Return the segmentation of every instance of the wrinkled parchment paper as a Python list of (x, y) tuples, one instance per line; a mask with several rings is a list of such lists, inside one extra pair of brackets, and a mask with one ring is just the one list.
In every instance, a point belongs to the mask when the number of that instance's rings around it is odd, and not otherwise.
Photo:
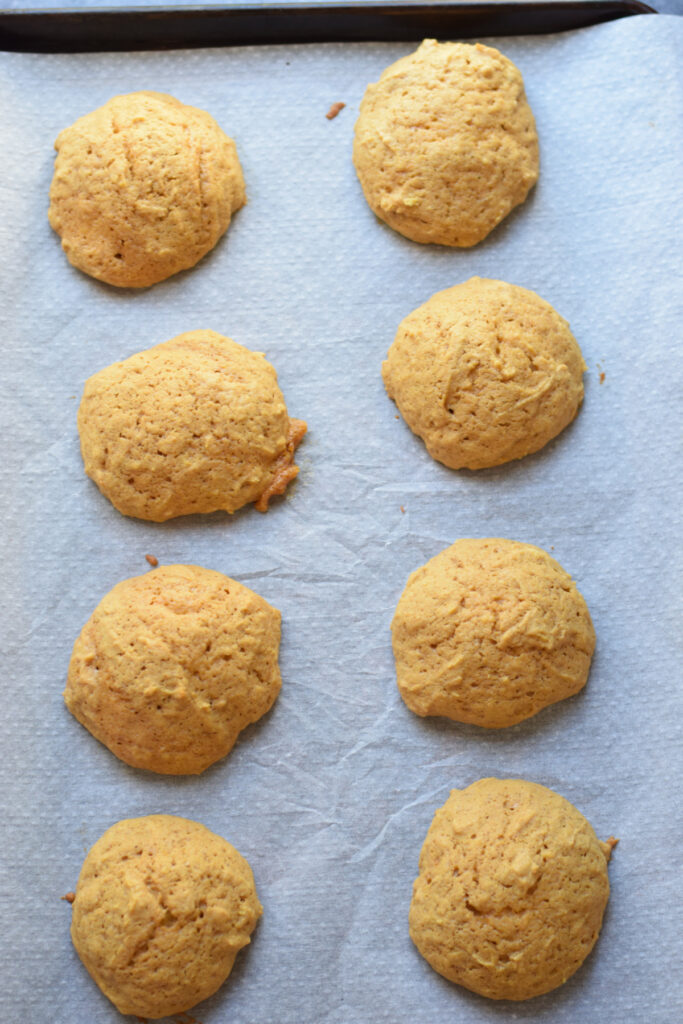
[[(73, 56), (1, 55), (0, 270), (2, 284), (3, 664), (2, 1011), (11, 1024), (104, 1024), (121, 1019), (86, 974), (69, 941), (70, 907), (59, 897), (74, 888), (85, 852), (107, 827), (124, 817), (163, 811), (195, 818), (228, 839), (250, 860), (266, 912), (224, 989), (191, 1013), (204, 1024), (372, 1024), (619, 1021), (672, 1024), (683, 1019), (674, 910), (679, 892), (680, 647), (677, 643), (680, 368), (680, 194), (683, 23), (672, 17), (639, 17), (565, 35), (494, 41), (522, 68), (541, 139), (541, 180), (528, 202), (473, 251), (417, 246), (375, 221), (364, 201), (350, 161), (353, 124), (365, 86), (411, 46), (384, 44)], [(553, 787), (578, 806), (601, 835), (621, 838), (610, 867), (612, 894), (601, 938), (585, 967), (562, 989), (526, 1004), (489, 1003), (440, 979), (417, 954), (408, 937), (407, 912), (420, 848), (433, 814), (451, 790), (488, 775), (524, 777)], [(163, 563), (190, 562), (220, 570), (254, 588), (283, 612), (282, 693), (272, 713), (245, 734), (232, 754), (199, 778), (163, 778), (123, 766), (69, 716), (60, 698), (73, 641), (96, 603), (118, 580), (147, 571), (147, 552)], [(300, 478), (264, 517), (254, 510), (153, 524), (124, 519), (82, 473), (75, 413), (85, 378), (109, 363), (193, 328), (212, 328), (266, 354), (276, 368), (291, 414), (308, 420), (309, 433), (299, 451)], [(594, 618), (599, 643), (586, 691), (515, 727), (497, 733), (411, 715), (396, 691), (388, 623), (409, 572), (462, 536), (504, 536), (541, 545), (574, 575)], [(143, 292), (116, 291), (71, 269), (46, 218), (54, 139), (63, 127), (116, 94), (150, 87), (209, 110), (238, 144), (250, 199), (217, 249), (193, 270)], [(450, 471), (432, 461), (384, 394), (379, 368), (400, 319), (434, 292), (475, 274), (502, 278), (537, 291), (569, 319), (587, 361), (586, 400), (576, 422), (542, 452), (513, 465), (476, 473)], [(324, 114), (339, 99), (347, 105), (334, 121)]]

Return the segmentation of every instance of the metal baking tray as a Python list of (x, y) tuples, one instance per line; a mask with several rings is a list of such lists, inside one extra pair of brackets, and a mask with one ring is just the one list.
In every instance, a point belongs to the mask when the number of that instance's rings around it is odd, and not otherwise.
[[(5, 380), (10, 416), (6, 433), (6, 578), (19, 580), (5, 624), (18, 654), (5, 662), (9, 702), (3, 751), (7, 837), (0, 873), (7, 918), (0, 959), (8, 968), (2, 1003), (8, 1021), (119, 1024), (122, 1019), (88, 979), (68, 940), (68, 906), (58, 898), (74, 886), (85, 851), (115, 819), (158, 812), (191, 816), (234, 843), (253, 866), (265, 916), (226, 986), (190, 1015), (206, 1024), (427, 1024), (444, 1018), (459, 1024), (572, 1024), (595, 1017), (646, 1024), (680, 1021), (681, 995), (662, 950), (674, 950), (675, 796), (668, 782), (676, 763), (675, 664), (670, 635), (673, 565), (672, 440), (666, 426), (676, 393), (670, 312), (676, 267), (672, 232), (675, 93), (642, 37), (664, 35), (665, 18), (643, 20), (634, 44), (637, 91), (604, 40), (638, 25), (616, 24), (583, 34), (592, 59), (574, 63), (571, 36), (507, 41), (526, 66), (540, 47), (554, 50), (547, 79), (527, 75), (542, 135), (543, 177), (529, 205), (475, 252), (428, 251), (377, 225), (365, 207), (350, 162), (351, 121), (363, 88), (410, 40), (559, 34), (654, 10), (638, 0), (494, 3), (351, 3), (255, 6), (0, 11), (0, 49), (5, 49), (5, 119), (15, 130), (2, 146)], [(487, 774), (525, 777), (552, 787), (576, 804), (601, 834), (622, 838), (610, 872), (613, 891), (604, 936), (584, 969), (563, 988), (526, 1006), (491, 1005), (441, 980), (413, 951), (406, 929), (407, 907), (425, 829), (449, 790)], [(144, 553), (221, 570), (252, 587), (283, 612), (283, 692), (269, 720), (256, 726), (231, 755), (199, 780), (149, 777), (118, 762), (70, 720), (59, 695), (71, 645), (94, 605), (114, 583), (147, 570)], [(121, 518), (83, 477), (75, 426), (76, 397), (86, 376), (117, 359), (197, 325), (211, 327), (266, 353), (278, 372), (290, 411), (310, 422), (292, 497), (261, 518), (251, 509), (227, 523), (220, 515), (161, 525)], [(545, 547), (577, 578), (599, 629), (597, 660), (586, 693), (503, 736), (410, 717), (396, 693), (387, 624), (407, 574), (458, 536), (509, 536)], [(45, 218), (54, 137), (64, 124), (116, 92), (149, 86), (174, 91), (176, 73), (189, 75), (180, 98), (224, 115), (249, 171), (250, 204), (204, 267), (131, 298), (74, 273), (65, 263)], [(399, 318), (432, 293), (475, 272), (532, 287), (570, 319), (589, 364), (586, 405), (568, 437), (523, 464), (460, 479), (425, 457), (384, 395), (379, 368)], [(383, 58), (345, 52), (353, 42), (380, 43)], [(282, 194), (304, 184), (307, 190), (282, 216)], [(293, 59), (282, 46), (258, 53), (258, 45), (302, 43)], [(337, 99), (349, 105), (333, 123), (324, 114)], [(31, 70), (30, 85), (20, 91), (18, 68)]]
[(413, 40), (426, 36), (471, 38), (479, 36), (501, 36), (551, 33), (576, 29), (627, 16), (657, 12), (641, 0), (524, 0), (512, 3), (506, 0), (471, 3), (434, 2), (425, 4), (406, 2), (370, 4), (348, 0), (344, 2), (270, 5), (238, 4), (222, 7), (182, 6), (166, 9), (148, 7), (111, 9), (74, 8), (39, 11), (0, 11), (0, 50), (23, 52), (66, 52), (118, 51), (269, 44)]

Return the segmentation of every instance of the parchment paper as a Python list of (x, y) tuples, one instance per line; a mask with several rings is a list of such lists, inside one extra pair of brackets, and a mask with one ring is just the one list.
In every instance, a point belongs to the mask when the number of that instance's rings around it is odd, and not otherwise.
[[(104, 1024), (121, 1019), (84, 971), (69, 941), (70, 907), (59, 897), (74, 888), (85, 851), (120, 818), (162, 811), (195, 818), (231, 841), (251, 862), (265, 913), (223, 990), (191, 1013), (205, 1024), (334, 1024), (522, 1021), (576, 1024), (590, 1020), (674, 1024), (682, 1019), (676, 903), (679, 893), (680, 646), (677, 637), (680, 276), (681, 66), (683, 23), (672, 17), (639, 17), (567, 35), (495, 41), (522, 69), (541, 139), (542, 178), (528, 202), (476, 249), (460, 251), (415, 245), (377, 222), (365, 204), (350, 161), (353, 124), (365, 86), (411, 46), (396, 44), (74, 56), (1, 55), (0, 246), (3, 411), (4, 713), (0, 727), (4, 807), (1, 1009), (11, 1024)], [(612, 894), (601, 938), (584, 968), (560, 990), (525, 1004), (494, 1004), (449, 984), (431, 970), (410, 944), (406, 919), (420, 848), (434, 812), (451, 790), (488, 775), (525, 777), (554, 788), (578, 806), (602, 837), (620, 837), (610, 868)], [(118, 580), (147, 571), (147, 552), (163, 563), (188, 562), (218, 569), (256, 589), (283, 612), (282, 693), (272, 713), (245, 734), (232, 754), (200, 778), (166, 778), (126, 768), (72, 719), (60, 698), (73, 641), (97, 602)], [(298, 480), (264, 517), (254, 510), (153, 524), (124, 519), (82, 473), (75, 413), (85, 378), (111, 362), (193, 328), (212, 328), (266, 354), (275, 365), (291, 414), (308, 420)], [(409, 572), (462, 536), (505, 536), (548, 549), (576, 579), (594, 618), (599, 644), (586, 691), (514, 728), (495, 733), (412, 715), (401, 702), (395, 684), (388, 623)], [(210, 111), (238, 144), (250, 200), (216, 250), (193, 270), (140, 293), (103, 286), (70, 268), (45, 218), (55, 137), (62, 128), (117, 93), (147, 88), (166, 91)], [(379, 367), (401, 318), (433, 293), (476, 273), (535, 289), (569, 319), (587, 362), (585, 403), (575, 423), (540, 454), (492, 471), (455, 473), (433, 462), (384, 394)], [(324, 115), (337, 99), (348, 105), (333, 122)]]

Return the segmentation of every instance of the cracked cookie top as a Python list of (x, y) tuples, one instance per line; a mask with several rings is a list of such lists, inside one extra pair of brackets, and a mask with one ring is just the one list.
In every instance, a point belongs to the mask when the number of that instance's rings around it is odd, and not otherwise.
[(68, 709), (91, 733), (127, 764), (164, 774), (199, 774), (230, 751), (242, 730), (268, 712), (282, 687), (278, 659), (281, 614), (255, 592), (218, 572), (190, 565), (169, 565), (120, 582), (101, 600), (77, 639), (72, 652), (64, 698)]
[(298, 472), (293, 455), (307, 428), (302, 421), (290, 419), (274, 368), (264, 357), (215, 332), (202, 330), (185, 333), (99, 371), (86, 382), (78, 414), (78, 427), (85, 470), (105, 496), (125, 515), (158, 522), (193, 513), (233, 512), (252, 501), (264, 513), (272, 496), (282, 493)]
[(156, 1019), (188, 1010), (215, 992), (228, 977), (238, 951), (250, 942), (250, 936), (262, 912), (249, 864), (228, 842), (194, 821), (167, 815), (154, 815), (117, 822), (93, 845), (83, 864), (75, 892), (71, 930), (73, 943), (90, 976), (121, 1013)]
[(599, 842), (590, 824), (574, 806), (554, 791), (528, 781), (482, 779), (463, 790), (453, 790), (443, 807), (436, 812), (423, 846), (410, 911), (410, 935), (421, 954), (440, 975), (488, 998), (522, 1000), (548, 992), (565, 982), (582, 965), (598, 938), (609, 893), (607, 866), (615, 840)]
[(545, 707), (580, 692), (587, 680), (595, 644), (595, 633), (587, 605), (568, 573), (541, 548), (502, 538), (460, 539), (410, 575), (391, 623), (398, 689), (407, 706), (419, 716), (438, 715), (488, 728), (503, 728), (525, 720)]
[(196, 264), (217, 242), (228, 227), (233, 213), (246, 203), (243, 175), (235, 146), (208, 113), (182, 103), (170, 95), (153, 92), (139, 92), (115, 97), (61, 132), (55, 143), (57, 154), (50, 194), (49, 220), (70, 262), (84, 273), (117, 287), (147, 287)]
[(477, 277), (437, 293), (403, 319), (382, 368), (385, 387), (411, 430), (423, 440), (431, 456), (452, 469), (480, 469), (499, 465), (539, 451), (575, 418), (584, 395), (582, 376), (585, 369), (582, 353), (567, 323), (550, 304), (531, 291), (502, 281)]
[(414, 241), (466, 248), (480, 242), (514, 207), (523, 202), (539, 175), (538, 140), (533, 116), (526, 98), (522, 76), (516, 66), (496, 49), (479, 44), (443, 43), (428, 38), (415, 52), (395, 61), (365, 92), (355, 130), (353, 160), (365, 197), (372, 211), (392, 228)]

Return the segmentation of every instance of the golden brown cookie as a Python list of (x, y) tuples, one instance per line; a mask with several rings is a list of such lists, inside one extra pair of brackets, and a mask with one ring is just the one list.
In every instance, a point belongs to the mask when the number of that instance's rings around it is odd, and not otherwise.
[(260, 511), (266, 511), (271, 496), (282, 493), (299, 471), (293, 463), (295, 449), (305, 433), (306, 423), (289, 418), (274, 368), (262, 356), (211, 330), (188, 332), (101, 370), (86, 382), (77, 420), (86, 472), (122, 514), (159, 522), (178, 516), (222, 510), (231, 513), (252, 501)]
[(278, 658), (281, 614), (257, 594), (221, 573), (189, 565), (170, 565), (117, 584), (100, 602), (74, 644), (64, 698), (69, 711), (98, 739), (126, 764), (165, 774), (197, 774), (230, 752), (241, 730), (264, 715), (274, 703), (281, 686)]
[(431, 456), (452, 469), (477, 469), (500, 465), (538, 451), (574, 420), (583, 398), (582, 374), (586, 368), (578, 345), (564, 319), (549, 304), (529, 290), (500, 281), (476, 278), (439, 292), (402, 321), (382, 369), (386, 392), (396, 403), (409, 428), (423, 440)]
[(418, 242), (469, 248), (482, 240), (516, 206), (523, 202), (539, 175), (538, 141), (533, 116), (526, 99), (522, 77), (515, 65), (495, 49), (478, 44), (447, 43), (425, 40), (418, 50), (387, 67), (377, 83), (368, 85), (356, 124), (353, 159), (367, 202), (375, 214), (398, 232)]
[(600, 843), (589, 823), (572, 804), (553, 791), (528, 781), (488, 779), (476, 782), (463, 790), (453, 790), (445, 805), (436, 812), (423, 846), (410, 911), (410, 936), (422, 955), (439, 974), (474, 992), (493, 999), (524, 1000), (549, 991), (564, 983), (582, 965), (598, 938), (609, 893), (607, 866), (614, 842)]
[(207, 112), (183, 104), (171, 96), (154, 92), (138, 92), (116, 97), (61, 132), (56, 141), (57, 158), (50, 194), (49, 221), (61, 238), (67, 258), (75, 267), (95, 278), (120, 287), (145, 287), (195, 265), (217, 242), (229, 226), (232, 214), (246, 203), (243, 177), (235, 146)]
[(392, 624), (393, 645), (399, 691), (407, 706), (419, 716), (437, 715), (490, 728), (504, 728), (526, 719), (548, 705), (575, 694), (586, 684), (596, 637), (586, 603), (568, 574), (540, 547), (504, 539), (460, 539), (412, 573), (399, 600)]
[(262, 911), (249, 864), (229, 843), (200, 824), (175, 816), (154, 815), (117, 822), (94, 844), (83, 863), (73, 903), (71, 934), (76, 951), (95, 982), (121, 1013), (156, 1019), (188, 1010), (214, 993), (230, 974), (237, 952), (247, 945)]

